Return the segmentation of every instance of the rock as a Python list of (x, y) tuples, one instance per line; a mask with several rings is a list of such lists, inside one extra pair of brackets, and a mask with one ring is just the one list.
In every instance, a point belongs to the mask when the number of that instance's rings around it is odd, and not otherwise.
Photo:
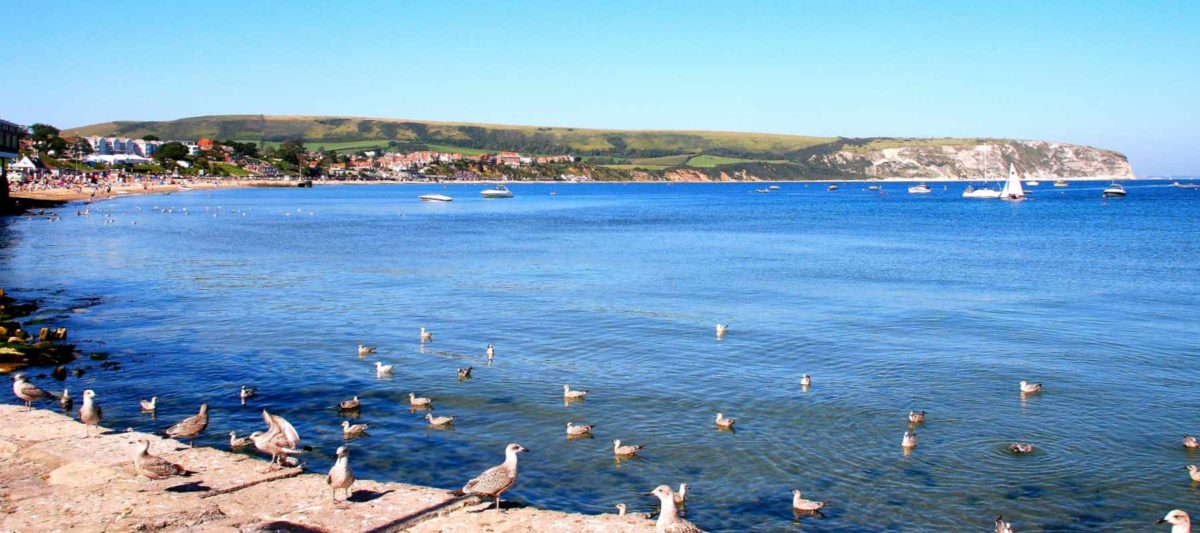
[(62, 485), (74, 487), (85, 487), (106, 484), (114, 481), (122, 477), (121, 473), (108, 466), (82, 462), (73, 462), (60, 467), (50, 472), (47, 482), (52, 485)]
[(7, 343), (14, 344), (24, 344), (24, 340), (18, 336), (12, 336), (7, 339)]
[(45, 341), (49, 339), (51, 331), (49, 327), (42, 327), (39, 331), (38, 337), (40, 341)]

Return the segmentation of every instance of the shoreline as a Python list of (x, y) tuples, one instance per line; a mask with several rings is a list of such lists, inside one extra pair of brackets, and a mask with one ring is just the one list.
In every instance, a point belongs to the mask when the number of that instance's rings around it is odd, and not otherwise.
[[(26, 413), (23, 406), (4, 404), (0, 406), (0, 531), (66, 530), (109, 531), (203, 530), (208, 531), (352, 531), (377, 532), (404, 531), (427, 532), (519, 531), (647, 532), (654, 530), (654, 522), (611, 514), (589, 515), (540, 509), (510, 504), (501, 512), (494, 511), (492, 501), (481, 502), (478, 498), (451, 496), (446, 489), (398, 483), (357, 480), (348, 501), (332, 501), (324, 474), (291, 467), (264, 473), (267, 461), (245, 454), (204, 447), (190, 449), (180, 442), (141, 432), (105, 430), (98, 436), (86, 439), (84, 425), (60, 413), (37, 407)], [(138, 439), (149, 440), (151, 453), (177, 463), (194, 473), (189, 476), (154, 481), (138, 475), (131, 460)], [(349, 444), (351, 469), (356, 455), (370, 453), (370, 445)], [(105, 404), (102, 390), (97, 402), (106, 409), (127, 411), (119, 406)], [(520, 494), (520, 481), (512, 492)]]

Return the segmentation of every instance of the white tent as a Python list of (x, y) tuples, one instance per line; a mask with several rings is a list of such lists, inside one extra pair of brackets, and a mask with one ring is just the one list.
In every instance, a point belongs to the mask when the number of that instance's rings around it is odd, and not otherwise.
[(84, 161), (93, 162), (101, 162), (111, 164), (140, 164), (149, 163), (153, 161), (152, 159), (130, 154), (94, 155), (87, 155)]

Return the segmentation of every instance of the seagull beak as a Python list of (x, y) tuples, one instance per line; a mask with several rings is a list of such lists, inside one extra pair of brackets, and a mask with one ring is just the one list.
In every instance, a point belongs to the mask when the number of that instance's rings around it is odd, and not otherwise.
[(531, 451), (528, 448), (522, 447), (519, 452), (528, 453)]
[(1160, 519), (1155, 523), (1158, 524), (1163, 524), (1168, 522), (1164, 519)]

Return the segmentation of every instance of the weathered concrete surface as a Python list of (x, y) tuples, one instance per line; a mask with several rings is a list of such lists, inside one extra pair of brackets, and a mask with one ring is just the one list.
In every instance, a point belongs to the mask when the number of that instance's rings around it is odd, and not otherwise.
[[(266, 472), (267, 461), (209, 448), (190, 449), (178, 442), (143, 433), (107, 431), (86, 439), (84, 426), (63, 415), (47, 410), (24, 411), (22, 406), (0, 405), (0, 532), (67, 531), (200, 531), (223, 532), (260, 531), (366, 531), (476, 532), (480, 531), (599, 532), (630, 532), (653, 531), (653, 522), (606, 515), (592, 516), (522, 508), (496, 512), (474, 498), (455, 498), (442, 489), (401, 484), (358, 481), (349, 502), (332, 501), (322, 473), (302, 473), (295, 468)], [(137, 475), (132, 464), (134, 442), (141, 437), (151, 441), (151, 451), (196, 473), (188, 477), (154, 481)]]

